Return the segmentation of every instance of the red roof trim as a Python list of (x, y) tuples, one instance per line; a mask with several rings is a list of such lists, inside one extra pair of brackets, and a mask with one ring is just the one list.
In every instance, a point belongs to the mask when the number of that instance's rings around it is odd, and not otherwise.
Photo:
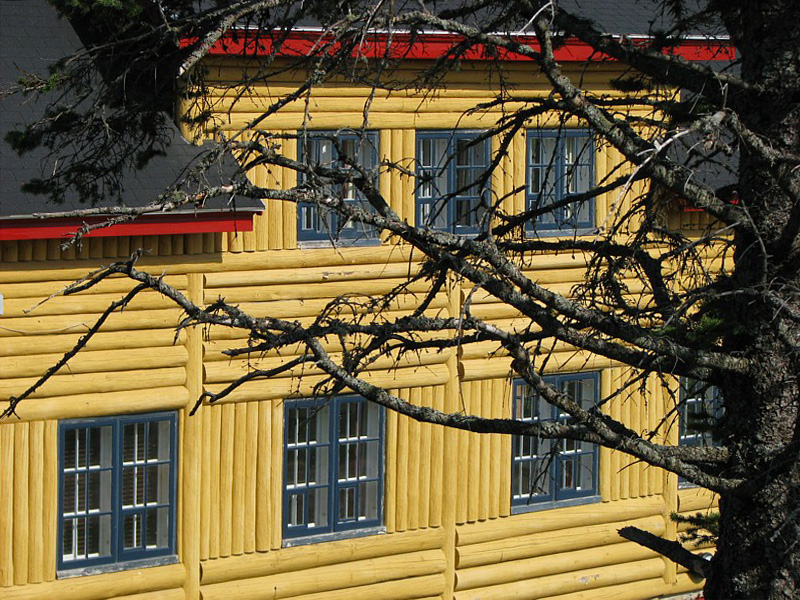
[[(87, 233), (86, 237), (138, 236), (151, 235), (170, 235), (179, 234), (253, 231), (253, 212), (242, 211), (235, 213), (213, 213), (144, 215), (129, 223), (115, 225)], [(73, 235), (83, 223), (92, 223), (103, 222), (101, 217), (82, 219), (73, 218), (0, 220), (0, 241), (46, 239), (62, 239)]]
[[(395, 58), (416, 59), (435, 59), (443, 57), (464, 38), (456, 34), (442, 33), (417, 34), (412, 40), (410, 34), (394, 33), (391, 40), (391, 56)], [(211, 56), (262, 56), (272, 53), (275, 41), (267, 34), (253, 31), (239, 30), (226, 36), (213, 45), (209, 52)], [(684, 40), (680, 46), (670, 49), (669, 53), (691, 60), (705, 61), (716, 60), (730, 61), (736, 58), (736, 48), (724, 41), (694, 40)], [(326, 40), (320, 31), (295, 31), (284, 40), (279, 51), (280, 56), (293, 57), (306, 56)], [(583, 62), (593, 58), (613, 60), (597, 52), (589, 45), (573, 38), (566, 40), (564, 44), (555, 50), (556, 60), (564, 62)], [(530, 58), (505, 50), (490, 50), (480, 44), (470, 48), (461, 58), (469, 60), (491, 60), (498, 58), (514, 61), (526, 61)], [(369, 34), (361, 48), (361, 56), (365, 58), (380, 58), (385, 57), (389, 36), (384, 33)], [(539, 49), (535, 36), (515, 36), (517, 42)], [(187, 39), (182, 44), (183, 48), (189, 46), (195, 40)], [(631, 43), (641, 43), (647, 40), (631, 39)], [(337, 49), (335, 44), (330, 51)]]

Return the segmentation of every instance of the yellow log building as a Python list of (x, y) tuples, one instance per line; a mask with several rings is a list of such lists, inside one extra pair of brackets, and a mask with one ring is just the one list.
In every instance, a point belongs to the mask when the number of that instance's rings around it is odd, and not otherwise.
[[(188, 413), (203, 389), (217, 390), (253, 368), (273, 366), (288, 356), (230, 360), (220, 351), (244, 340), (223, 330), (186, 329), (174, 337), (181, 311), (151, 291), (111, 316), (89, 345), (0, 425), (0, 598), (218, 599), (459, 598), (637, 599), (693, 591), (702, 584), (672, 562), (618, 536), (617, 529), (628, 524), (674, 539), (678, 531), (669, 514), (709, 510), (716, 500), (702, 489), (679, 486), (677, 477), (606, 449), (587, 450), (588, 480), (569, 484), (588, 493), (549, 495), (543, 503), (519, 493), (522, 451), (509, 436), (474, 434), (428, 425), (345, 401), (326, 410), (305, 403), (320, 373), (295, 370), (266, 381), (253, 381), (219, 403)], [(58, 239), (7, 240), (0, 244), (0, 291), (4, 299), (0, 327), (0, 384), (3, 401), (21, 392), (68, 351), (108, 305), (133, 287), (126, 279), (111, 279), (84, 293), (39, 303), (90, 271), (144, 247), (140, 268), (159, 274), (199, 305), (222, 297), (253, 314), (307, 320), (338, 295), (362, 297), (388, 292), (417, 268), (419, 256), (389, 239), (358, 247), (303, 242), (296, 204), (269, 201), (250, 231), (89, 237), (79, 249), (61, 250)], [(485, 416), (510, 417), (520, 397), (507, 360), (485, 345), (373, 365), (366, 377), (414, 403)], [(399, 93), (375, 97), (368, 119), (379, 159), (413, 166), (421, 133), (482, 130), (492, 125), (501, 113), (464, 114), (467, 108), (492, 98), (493, 86), (482, 63), (475, 61), (453, 71), (437, 95)], [(307, 107), (290, 105), (263, 123), (274, 133), (361, 127), (368, 89), (340, 84), (319, 88)], [(547, 371), (603, 397), (622, 387), (630, 374), (621, 366), (557, 345), (548, 359)], [(669, 442), (678, 443), (679, 427), (659, 425), (675, 401), (654, 379), (608, 404), (611, 415), (638, 430), (658, 430)], [(525, 184), (529, 132), (517, 135), (491, 181), (491, 196), (504, 199), (509, 213), (525, 209), (525, 193), (511, 191)], [(256, 116), (266, 101), (287, 93), (295, 82), (287, 75), (231, 105), (229, 91), (213, 98), (220, 128), (236, 130)], [(566, 293), (584, 277), (583, 256), (563, 254), (539, 258), (529, 269), (532, 278)], [(379, 187), (401, 218), (416, 221), (415, 181), (395, 170), (380, 172)], [(587, 89), (612, 94), (618, 66), (575, 64)], [(478, 292), (471, 297), (473, 314), (512, 328), (517, 314)], [(547, 81), (526, 65), (507, 65), (520, 96), (548, 94)], [(471, 290), (455, 280), (429, 307), (433, 313), (457, 316)], [(250, 64), (221, 56), (206, 65), (220, 83), (237, 80)], [(624, 163), (614, 149), (592, 147), (592, 175), (598, 179)], [(291, 170), (260, 168), (249, 175), (257, 184), (292, 187), (297, 179)], [(598, 197), (591, 217), (597, 226), (627, 198)], [(424, 288), (415, 283), (392, 307), (398, 315), (413, 308)], [(674, 212), (671, 225), (688, 230), (701, 226), (702, 214)], [(355, 437), (333, 431), (353, 409), (361, 420)], [(280, 153), (296, 158), (297, 141), (281, 140)], [(543, 119), (531, 126), (546, 131), (556, 123)], [(335, 479), (365, 481), (352, 488)], [(408, 61), (408, 77), (422, 65)]]

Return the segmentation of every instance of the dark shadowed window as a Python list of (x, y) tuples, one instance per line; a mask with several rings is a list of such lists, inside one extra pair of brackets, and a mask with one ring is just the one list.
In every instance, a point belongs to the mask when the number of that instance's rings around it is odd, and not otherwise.
[[(571, 440), (552, 440), (529, 436), (514, 436), (512, 444), (512, 507), (536, 507), (544, 503), (553, 503), (589, 498), (597, 495), (597, 473), (598, 457), (596, 445), (586, 442)], [(517, 380), (514, 384), (513, 410), (515, 419), (529, 422), (566, 421), (569, 417), (543, 399), (523, 381)], [(584, 408), (589, 408), (598, 402), (598, 373), (548, 376), (545, 380), (567, 394)]]
[(589, 191), (595, 185), (594, 166), (595, 145), (588, 131), (582, 130), (541, 130), (528, 130), (527, 143), (526, 204), (529, 209), (545, 208), (556, 203), (553, 209), (539, 216), (528, 228), (540, 232), (563, 232), (594, 228), (594, 200), (570, 202), (562, 205), (563, 201), (573, 195)]
[(477, 233), (481, 228), (483, 219), (489, 206), (489, 186), (480, 179), (487, 174), (490, 161), (490, 139), (480, 139), (481, 132), (463, 131), (428, 131), (417, 133), (417, 181), (416, 185), (417, 225), (458, 234)]
[[(362, 135), (354, 133), (330, 132), (316, 132), (300, 138), (299, 148), (300, 160), (312, 165), (346, 171), (357, 165), (366, 171), (375, 174), (375, 181), (377, 185), (378, 145), (378, 137), (376, 132), (368, 132)], [(377, 237), (375, 230), (360, 223), (345, 220), (338, 214), (312, 203), (298, 203), (298, 241), (329, 241), (347, 244), (376, 241)], [(326, 185), (324, 189), (326, 195), (332, 197), (343, 197), (348, 203), (370, 210), (370, 205), (352, 183)]]

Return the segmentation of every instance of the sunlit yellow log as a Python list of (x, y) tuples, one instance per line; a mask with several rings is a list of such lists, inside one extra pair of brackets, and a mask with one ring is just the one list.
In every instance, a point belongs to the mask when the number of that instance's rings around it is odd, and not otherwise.
[[(70, 360), (67, 366), (63, 367), (63, 372), (78, 374), (94, 373), (125, 370), (173, 367), (182, 366), (187, 363), (187, 352), (184, 346), (169, 346), (160, 348), (147, 348), (94, 351), (81, 351)], [(38, 354), (30, 353), (29, 355), (0, 358), (0, 373), (7, 377), (36, 377), (42, 374), (47, 367), (56, 363), (62, 358), (63, 354)], [(49, 345), (40, 350), (50, 350)]]
[[(39, 515), (31, 515), (29, 499), (30, 490), (29, 481), (29, 457), (30, 423), (19, 423), (14, 425), (14, 484), (12, 490), (13, 502), (13, 543), (14, 583), (18, 585), (29, 582), (29, 558), (30, 526), (29, 519)], [(9, 489), (3, 492), (8, 493)]]
[(0, 525), (0, 586), (8, 586), (13, 585), (13, 550), (14, 546), (13, 529), (13, 520), (9, 516), (14, 514), (14, 433), (15, 425), (3, 423), (0, 427), (0, 466), (0, 489), (5, 490), (0, 496)]
[(311, 545), (282, 549), (276, 552), (260, 553), (204, 562), (202, 580), (204, 586), (240, 580), (256, 579), (282, 573), (293, 574), (298, 578), (300, 573), (324, 567), (336, 568), (338, 564), (341, 571), (346, 571), (342, 565), (358, 565), (362, 561), (412, 553), (440, 549), (443, 543), (443, 531), (439, 529), (430, 529), (382, 536), (375, 536), (330, 542), (323, 545)]
[(319, 283), (343, 281), (349, 282), (362, 280), (405, 277), (418, 271), (419, 264), (396, 263), (383, 265), (379, 264), (371, 264), (342, 266), (312, 267), (293, 269), (271, 269), (209, 273), (205, 278), (205, 285), (207, 293), (216, 288), (228, 288), (252, 286), (273, 285), (292, 283)]
[(561, 574), (540, 577), (533, 580), (524, 580), (491, 587), (478, 588), (459, 592), (454, 595), (455, 600), (464, 600), (478, 597), (482, 600), (510, 600), (538, 598), (560, 594), (566, 594), (575, 591), (602, 587), (656, 577), (663, 571), (663, 562), (659, 559), (650, 559), (628, 563), (584, 569)]
[[(161, 411), (178, 409), (184, 407), (190, 398), (184, 385), (172, 387), (156, 387), (116, 392), (92, 393), (26, 399), (19, 404), (16, 410), (18, 417), (24, 421), (32, 421), (44, 419), (86, 418), (86, 417)], [(8, 402), (0, 402), (0, 411), (8, 407)]]
[(305, 594), (298, 596), (292, 596), (292, 600), (350, 600), (354, 598), (368, 598), (372, 600), (405, 600), (412, 598), (423, 600), (427, 598), (432, 600), (441, 598), (441, 596), (428, 596), (428, 594), (442, 594), (445, 589), (445, 576), (441, 574), (391, 581), (375, 584), (309, 594)]
[[(266, 400), (308, 396), (313, 393), (315, 386), (325, 377), (316, 375), (308, 375), (301, 378), (283, 378), (271, 379), (267, 382), (263, 381), (254, 381), (242, 386), (227, 396), (217, 401), (219, 405), (233, 402)], [(401, 368), (389, 371), (367, 372), (360, 375), (366, 381), (382, 387), (395, 388), (402, 388), (413, 387), (419, 384), (421, 377), (428, 385), (435, 385), (445, 383), (449, 378), (449, 373), (446, 365), (429, 365), (429, 366)], [(224, 387), (221, 383), (207, 386), (211, 392), (220, 392)]]
[(555, 509), (547, 512), (547, 519), (542, 519), (542, 513), (537, 512), (518, 515), (510, 519), (465, 525), (458, 528), (458, 547), (549, 531), (554, 531), (574, 527), (590, 526), (605, 523), (611, 523), (661, 514), (661, 500), (657, 498), (644, 498), (623, 503), (605, 503)]
[[(134, 349), (141, 348), (162, 348), (184, 343), (186, 334), (182, 331), (176, 340), (176, 332), (172, 329), (137, 331), (135, 335), (125, 332), (98, 332), (90, 341), (82, 352)], [(49, 353), (64, 353), (73, 348), (80, 336), (75, 333), (65, 335), (50, 335), (44, 340), (33, 341), (29, 337), (23, 336), (5, 338), (0, 346), (0, 357), (17, 356), (24, 356), (32, 354), (32, 347), (35, 349), (41, 345)]]
[(612, 523), (574, 527), (514, 537), (461, 547), (458, 550), (458, 568), (463, 569), (473, 567), (495, 565), (504, 562), (539, 557), (576, 550), (607, 546), (626, 541), (617, 532), (619, 528), (628, 525), (644, 529), (656, 535), (662, 535), (665, 525), (661, 515)]
[(440, 573), (445, 570), (445, 560), (441, 550), (428, 550), (412, 553), (387, 556), (356, 561), (345, 565), (339, 564), (319, 567), (299, 573), (293, 572), (255, 578), (235, 580), (201, 587), (204, 600), (210, 600), (234, 597), (241, 600), (262, 598), (265, 590), (269, 590), (270, 597), (276, 599), (343, 589)]
[(4, 600), (40, 600), (44, 598), (58, 598), (58, 600), (98, 600), (120, 596), (177, 589), (183, 594), (181, 589), (185, 576), (184, 566), (178, 564), (166, 566), (132, 570), (116, 573), (97, 575), (89, 577), (79, 577), (37, 584), (7, 588), (2, 590)]
[[(122, 391), (155, 387), (180, 386), (185, 384), (185, 369), (180, 367), (110, 372), (55, 375), (33, 394), (30, 398), (41, 398), (65, 395), (90, 394), (112, 391)], [(0, 394), (9, 397), (22, 393), (38, 380), (35, 378), (16, 378), (12, 379), (0, 380)], [(157, 357), (152, 360), (157, 364)]]

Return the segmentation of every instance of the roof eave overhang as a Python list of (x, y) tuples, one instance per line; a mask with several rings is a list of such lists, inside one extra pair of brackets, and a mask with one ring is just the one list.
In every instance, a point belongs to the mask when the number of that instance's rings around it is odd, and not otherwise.
[[(89, 231), (84, 237), (108, 237), (165, 235), (253, 231), (253, 218), (258, 210), (242, 209), (244, 210), (206, 211), (191, 213), (148, 214), (140, 216), (130, 222), (117, 224)], [(110, 217), (68, 218), (36, 218), (31, 215), (0, 219), (0, 241), (56, 239), (68, 239), (81, 229), (83, 225), (100, 223)]]
[[(276, 53), (276, 40), (281, 36), (272, 36), (256, 29), (239, 29), (225, 36), (214, 44), (209, 51), (209, 56), (236, 56), (255, 57), (276, 54), (282, 57), (300, 57), (307, 56), (318, 50), (326, 40), (326, 34), (323, 30), (314, 28), (295, 29), (282, 40)], [(358, 51), (359, 58), (386, 58), (388, 45), (388, 55), (393, 58), (431, 60), (446, 57), (463, 37), (449, 32), (431, 31), (415, 33), (372, 31), (366, 35)], [(736, 58), (736, 48), (725, 37), (690, 36), (664, 52), (693, 61), (729, 61)], [(568, 38), (555, 51), (556, 60), (563, 62), (585, 62), (589, 60), (613, 60), (576, 38)], [(477, 44), (458, 55), (463, 60), (477, 60), (531, 61), (530, 56)], [(538, 51), (538, 44), (535, 36), (525, 33), (510, 33), (511, 37), (517, 42)], [(648, 35), (612, 35), (633, 44), (647, 44), (651, 39)], [(183, 47), (189, 46), (194, 40), (183, 40)], [(335, 43), (328, 51), (335, 50)]]

